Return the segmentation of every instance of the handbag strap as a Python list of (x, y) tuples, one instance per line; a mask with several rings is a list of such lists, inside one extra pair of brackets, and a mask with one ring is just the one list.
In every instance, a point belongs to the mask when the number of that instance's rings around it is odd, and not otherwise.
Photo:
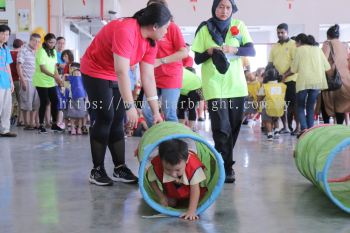
[(331, 41), (329, 41), (330, 49), (330, 54), (333, 61), (333, 65), (335, 66), (336, 69), (335, 58), (334, 49)]

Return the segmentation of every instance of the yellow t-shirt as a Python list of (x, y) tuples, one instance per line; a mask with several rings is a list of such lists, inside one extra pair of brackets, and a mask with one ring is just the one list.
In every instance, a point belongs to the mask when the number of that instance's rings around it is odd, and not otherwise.
[[(279, 73), (281, 75), (282, 75), (290, 68), (294, 58), (296, 49), (295, 41), (290, 39), (288, 42), (282, 43), (284, 44), (278, 43), (274, 44), (271, 50), (269, 58), (269, 62), (273, 63), (273, 64)], [(285, 82), (294, 81), (296, 81), (297, 77), (297, 73), (288, 77)]]
[(298, 73), (298, 77), (296, 81), (296, 92), (308, 89), (317, 89), (322, 90), (328, 88), (325, 72), (331, 68), (329, 63), (322, 50), (316, 46), (304, 45), (297, 48), (295, 56), (291, 68), (291, 72)]
[(285, 101), (286, 85), (283, 83), (277, 83), (269, 82), (265, 84), (263, 84), (263, 88), (265, 93), (265, 102), (266, 112), (268, 116), (273, 117), (281, 117), (284, 113)]
[(258, 92), (261, 86), (261, 83), (260, 82), (256, 80), (257, 81), (250, 82), (246, 85), (248, 85), (248, 92), (250, 97), (253, 97), (254, 101), (257, 101), (258, 98), (257, 97)]

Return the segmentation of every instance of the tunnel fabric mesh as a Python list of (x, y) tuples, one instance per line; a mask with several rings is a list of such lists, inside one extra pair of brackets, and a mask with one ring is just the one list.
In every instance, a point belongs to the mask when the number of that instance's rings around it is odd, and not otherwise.
[(329, 172), (333, 162), (342, 151), (350, 147), (350, 128), (342, 125), (324, 125), (322, 126), (314, 127), (301, 136), (296, 146), (295, 153), (295, 162), (299, 172), (327, 195), (335, 204), (346, 212), (350, 213), (350, 166), (347, 176), (336, 179), (329, 179)]

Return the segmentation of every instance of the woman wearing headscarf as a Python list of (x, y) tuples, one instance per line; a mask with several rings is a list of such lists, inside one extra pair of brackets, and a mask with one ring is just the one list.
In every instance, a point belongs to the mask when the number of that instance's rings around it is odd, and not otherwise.
[[(336, 68), (340, 74), (343, 85), (339, 90), (331, 91), (322, 91), (322, 99), (321, 106), (322, 116), (325, 123), (329, 123), (330, 116), (335, 116), (337, 124), (343, 124), (344, 120), (345, 114), (346, 113), (350, 112), (350, 74), (348, 66), (348, 60), (349, 56), (348, 51), (348, 46), (339, 40), (340, 32), (339, 25), (336, 24), (328, 29), (327, 34), (327, 41), (323, 45), (322, 49), (324, 53), (331, 65), (333, 70)], [(331, 48), (333, 48), (334, 54), (334, 58), (332, 57), (331, 52)]]
[(195, 62), (202, 65), (201, 69), (202, 73), (202, 84), (204, 97), (208, 102), (208, 107), (211, 120), (211, 125), (215, 147), (222, 156), (224, 161), (226, 176), (225, 183), (233, 183), (235, 180), (235, 174), (232, 167), (234, 163), (233, 158), (233, 151), (240, 129), (243, 116), (244, 99), (248, 94), (247, 84), (245, 79), (241, 56), (255, 56), (255, 51), (253, 42), (245, 24), (240, 20), (233, 18), (233, 14), (237, 12), (238, 10), (234, 0), (214, 0), (212, 7), (212, 17), (207, 21), (201, 23), (197, 30), (195, 38), (192, 45), (192, 49), (195, 53)]

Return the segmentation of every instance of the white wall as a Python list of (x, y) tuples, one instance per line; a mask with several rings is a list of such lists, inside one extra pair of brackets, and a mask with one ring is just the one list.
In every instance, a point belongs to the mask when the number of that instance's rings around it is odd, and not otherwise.
[(4, 12), (0, 12), (0, 19), (3, 19), (8, 20), (8, 25), (11, 29), (12, 32), (14, 32), (17, 30), (16, 21), (15, 1), (16, 0), (6, 0), (6, 11)]
[[(100, 0), (86, 0), (86, 5), (84, 6), (82, 2), (82, 0), (63, 0), (64, 4), (64, 15), (67, 16), (86, 16), (86, 15), (90, 16), (99, 17), (100, 15)], [(104, 0), (104, 16), (108, 16), (108, 12), (109, 10), (118, 11), (118, 0)]]
[(47, 0), (35, 0), (34, 3), (34, 11), (33, 15), (34, 23), (33, 28), (40, 27), (44, 28), (47, 33), (48, 24), (48, 22), (47, 15), (48, 15), (47, 8), (48, 8), (47, 4)]
[[(350, 24), (350, 19), (349, 14), (350, 4), (350, 0), (337, 0), (335, 4), (327, 0), (296, 0), (292, 2), (292, 9), (288, 10), (288, 2), (285, 0), (236, 0), (239, 10), (235, 16), (244, 21), (247, 25), (252, 26), (268, 25), (275, 26), (281, 22), (285, 22), (292, 25), (304, 25), (305, 33), (312, 34), (319, 39), (319, 24), (333, 24), (335, 23)], [(189, 0), (168, 0), (169, 7), (174, 17), (177, 24), (181, 26), (197, 26), (203, 21), (211, 17), (211, 12), (212, 0), (198, 0), (196, 4), (196, 12), (192, 11), (192, 6)], [(119, 0), (122, 16), (129, 16), (146, 5), (147, 0)], [(274, 42), (276, 40), (264, 42)]]
[(79, 48), (80, 40), (79, 35), (73, 32), (71, 32), (69, 23), (65, 23), (64, 28), (64, 33), (66, 41), (66, 49), (68, 49), (72, 50), (74, 55), (75, 61), (79, 61), (80, 53), (78, 49), (76, 48)]

